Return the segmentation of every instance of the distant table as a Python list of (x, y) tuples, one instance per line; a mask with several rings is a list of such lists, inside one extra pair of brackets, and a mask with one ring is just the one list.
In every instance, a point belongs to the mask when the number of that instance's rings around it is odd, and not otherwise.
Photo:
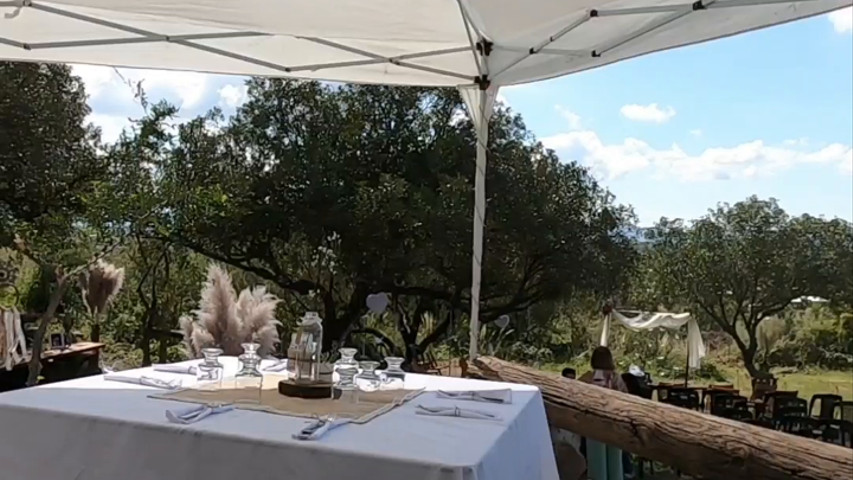
[[(306, 425), (306, 419), (239, 409), (184, 426), (166, 422), (165, 410), (188, 406), (184, 403), (150, 398), (153, 388), (104, 380), (100, 375), (0, 394), (0, 462), (3, 478), (51, 480), (193, 480), (233, 480), (237, 478), (313, 480), (557, 480), (558, 476), (541, 394), (535, 387), (455, 378), (407, 374), (405, 388), (426, 388), (429, 392), (363, 425), (345, 425), (312, 442), (296, 441), (291, 436)], [(507, 405), (439, 399), (431, 390), (473, 390), (511, 387), (514, 401)], [(500, 421), (415, 415), (417, 403), (454, 405), (497, 413), (503, 417)], [(158, 372), (145, 368), (122, 373), (183, 380), (184, 386), (195, 382), (194, 376)], [(225, 357), (226, 374), (236, 372), (236, 358)]]
[[(97, 342), (79, 342), (62, 349), (49, 349), (42, 352), (42, 375), (46, 382), (65, 380), (79, 376), (99, 373), (98, 366), (98, 359), (100, 352), (105, 345)], [(15, 365), (11, 371), (0, 370), (0, 392), (24, 387), (27, 379), (27, 367), (31, 356), (29, 351), (24, 360)]]
[(70, 345), (65, 348), (53, 348), (46, 350), (42, 353), (42, 361), (60, 359), (64, 357), (82, 355), (80, 356), (97, 355), (106, 344), (97, 342), (79, 342)]

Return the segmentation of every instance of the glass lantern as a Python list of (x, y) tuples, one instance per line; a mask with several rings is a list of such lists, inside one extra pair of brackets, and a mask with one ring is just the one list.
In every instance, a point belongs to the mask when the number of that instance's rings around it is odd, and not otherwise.
[(300, 329), (302, 336), (308, 336), (307, 347), (304, 352), (306, 355), (305, 359), (310, 365), (310, 372), (302, 371), (296, 380), (302, 382), (315, 383), (319, 381), (319, 366), (322, 354), (323, 338), (323, 330), (322, 319), (317, 312), (306, 312), (301, 320)]
[(237, 390), (238, 402), (245, 403), (260, 403), (263, 383), (263, 375), (259, 369), (261, 358), (257, 352), (260, 345), (256, 343), (242, 343), (244, 353), (238, 357), (240, 369), (236, 374), (234, 378), (234, 388)]
[(224, 375), (224, 366), (219, 362), (218, 358), (224, 352), (218, 348), (205, 348), (201, 350), (203, 357), (203, 361), (196, 367), (197, 379), (197, 388), (201, 390), (217, 390), (221, 388)]

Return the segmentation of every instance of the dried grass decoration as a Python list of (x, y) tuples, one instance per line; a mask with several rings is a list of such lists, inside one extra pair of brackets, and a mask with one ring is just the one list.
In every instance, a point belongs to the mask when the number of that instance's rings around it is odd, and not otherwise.
[(120, 291), (123, 285), (125, 277), (125, 270), (107, 262), (101, 260), (82, 273), (79, 279), (83, 300), (93, 323), (93, 341), (97, 341), (100, 329), (101, 320)]
[(258, 353), (262, 356), (272, 353), (279, 342), (279, 336), (277, 328), (281, 324), (275, 317), (276, 308), (280, 300), (268, 292), (264, 285), (245, 289), (237, 296), (230, 276), (227, 271), (218, 265), (212, 263), (208, 269), (207, 279), (202, 289), (199, 307), (191, 316), (185, 316), (180, 319), (180, 325), (184, 335), (184, 342), (191, 357), (200, 358), (202, 348), (217, 347), (222, 349), (225, 355), (238, 355), (242, 353), (241, 343), (254, 342), (261, 344)]

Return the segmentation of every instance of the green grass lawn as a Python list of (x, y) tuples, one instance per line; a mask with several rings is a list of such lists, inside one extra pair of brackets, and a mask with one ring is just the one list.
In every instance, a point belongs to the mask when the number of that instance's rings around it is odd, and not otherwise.
[[(790, 373), (776, 373), (779, 390), (798, 391), (798, 397), (809, 400), (815, 394), (835, 394), (840, 395), (846, 400), (853, 400), (853, 372), (847, 371), (828, 371), (815, 370)], [(741, 392), (751, 393), (751, 383), (748, 375), (744, 372), (738, 373), (736, 369), (732, 369), (726, 374)]]
[[(807, 370), (789, 373), (782, 371), (773, 372), (778, 379), (778, 389), (797, 391), (799, 397), (808, 400), (815, 394), (821, 393), (841, 395), (845, 400), (853, 400), (853, 371)], [(748, 397), (751, 393), (751, 381), (747, 372), (743, 368), (729, 367), (720, 367), (728, 383), (732, 383), (743, 395)], [(545, 370), (560, 372), (565, 365), (548, 364), (541, 367)], [(573, 366), (577, 371), (578, 377), (589, 368), (585, 366)], [(696, 384), (721, 383), (725, 382), (711, 382), (706, 380), (690, 381)], [(683, 379), (654, 378), (655, 381), (679, 381)]]

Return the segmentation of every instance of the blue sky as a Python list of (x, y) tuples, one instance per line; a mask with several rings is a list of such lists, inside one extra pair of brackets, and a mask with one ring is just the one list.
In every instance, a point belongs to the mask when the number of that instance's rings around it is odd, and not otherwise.
[[(713, 42), (655, 54), (558, 79), (503, 89), (500, 98), (523, 116), (529, 128), (564, 159), (577, 161), (590, 167), (597, 178), (616, 195), (616, 201), (633, 205), (642, 225), (650, 225), (661, 217), (696, 218), (721, 201), (734, 202), (752, 195), (777, 198), (790, 214), (808, 213), (853, 220), (853, 12), (849, 9), (831, 14)], [(245, 99), (241, 78), (181, 72), (122, 71), (122, 76), (133, 81), (141, 79), (151, 99), (164, 97), (182, 106), (182, 116), (191, 117), (217, 104), (229, 113)], [(114, 139), (130, 117), (140, 115), (129, 89), (112, 69), (100, 67), (74, 67), (87, 84), (93, 113), (90, 120), (102, 127), (105, 137)]]

